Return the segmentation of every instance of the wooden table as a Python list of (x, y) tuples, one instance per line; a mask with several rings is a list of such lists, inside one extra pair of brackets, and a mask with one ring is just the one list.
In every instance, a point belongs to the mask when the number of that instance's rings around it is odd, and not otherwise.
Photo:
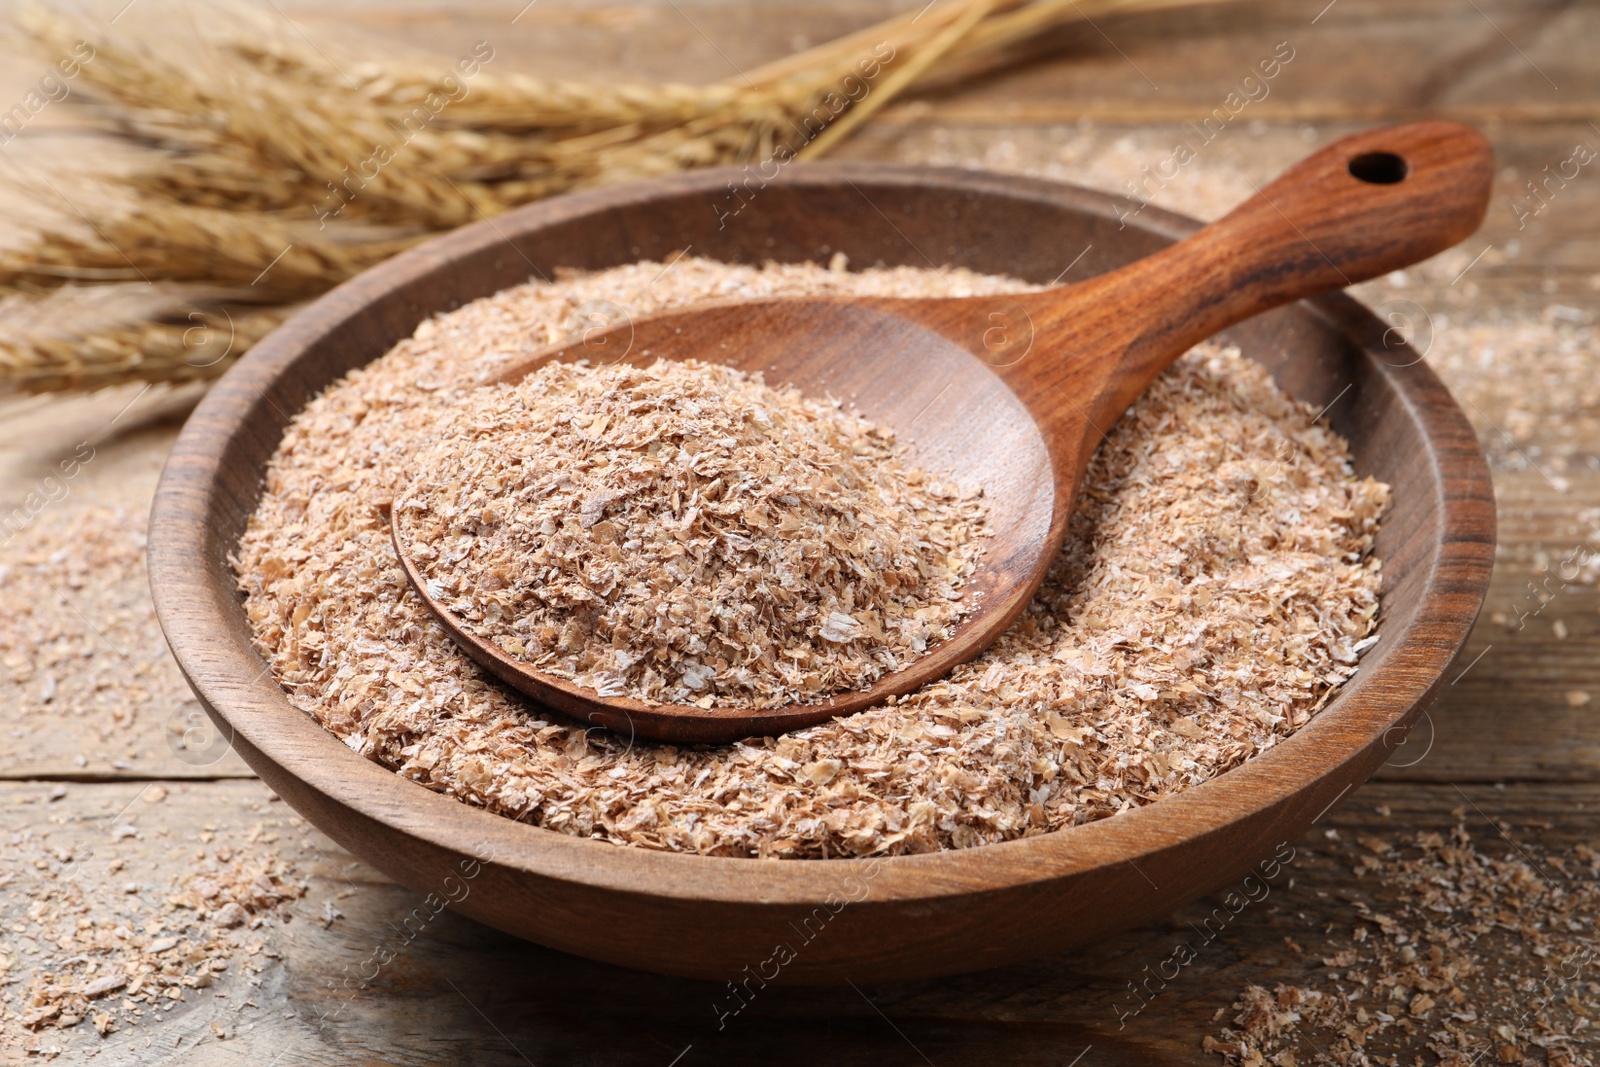
[[(1059, 33), (1047, 58), (970, 85), (898, 102), (839, 152), (839, 156), (991, 167), (1118, 189), (1166, 156), (1187, 121), (1205, 114), (1282, 41), (1295, 52), (1269, 94), (1154, 197), (1158, 204), (1212, 217), (1309, 147), (1355, 127), (1392, 119), (1445, 115), (1483, 124), (1504, 164), (1487, 227), (1460, 250), (1357, 294), (1412, 323), (1483, 436), (1500, 496), (1500, 558), (1488, 607), (1444, 696), (1376, 780), (1347, 797), (1304, 841), (1267, 899), (1245, 912), (1136, 1017), (1126, 1014), (1128, 983), (1162, 957), (1202, 904), (1073, 955), (958, 978), (882, 987), (770, 990), (719, 1029), (715, 986), (619, 970), (532, 946), (446, 914), (408, 935), (416, 898), (350, 858), (270, 795), (237, 758), (179, 746), (195, 709), (159, 639), (142, 588), (138, 534), (161, 461), (195, 393), (124, 389), (92, 397), (9, 404), (0, 414), (0, 497), (9, 509), (83, 441), (95, 453), (25, 535), (0, 543), (0, 567), (35, 564), (52, 577), (31, 614), (0, 624), (0, 718), (8, 742), (0, 779), (0, 920), (11, 930), (29, 901), (5, 873), (77, 878), (85, 894), (156, 906), (192, 850), (271, 848), (293, 865), (306, 890), (219, 982), (102, 1039), (88, 1025), (24, 1034), (11, 1007), (0, 1019), (0, 1063), (56, 1049), (100, 1063), (684, 1064), (747, 1063), (1219, 1064), (1199, 1046), (1246, 983), (1293, 982), (1321, 966), (1302, 943), (1349, 924), (1354, 900), (1382, 896), (1382, 885), (1354, 874), (1332, 833), (1398, 835), (1466, 823), (1481, 838), (1558, 844), (1593, 839), (1600, 803), (1600, 625), (1593, 556), (1600, 548), (1600, 402), (1592, 328), (1600, 277), (1600, 163), (1587, 168), (1529, 216), (1523, 183), (1600, 138), (1600, 8), (1484, 0), (1298, 0), (1105, 20)], [(498, 64), (574, 77), (717, 78), (908, 5), (787, 0), (543, 0), (509, 23), (521, 4), (274, 4), (311, 41), (371, 37), (443, 57), (482, 39), (494, 42)], [(95, 154), (71, 115), (49, 114), (5, 151), (48, 165)], [(11, 943), (0, 999), (11, 1005), (24, 977), (67, 950)], [(404, 943), (373, 988), (352, 996), (342, 982), (380, 943)], [(31, 67), (8, 63), (5, 98), (25, 92)]]

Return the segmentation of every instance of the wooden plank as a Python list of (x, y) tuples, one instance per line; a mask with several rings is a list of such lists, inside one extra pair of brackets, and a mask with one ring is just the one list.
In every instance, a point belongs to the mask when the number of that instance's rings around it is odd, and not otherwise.
[(931, 96), (931, 118), (952, 123), (1071, 122), (1084, 117), (1107, 122), (1178, 122), (1199, 118), (1224, 101), (1283, 42), (1293, 57), (1264, 88), (1254, 85), (1243, 117), (1271, 122), (1397, 118), (1455, 108), (1461, 116), (1494, 117), (1504, 104), (1538, 116), (1589, 117), (1574, 104), (1600, 95), (1600, 73), (1583, 59), (1600, 39), (1600, 25), (1581, 7), (1565, 3), (1460, 5), (1434, 0), (1340, 0), (1315, 4), (1281, 0), (1233, 7), (1199, 7), (1150, 17), (1128, 12), (1061, 29), (1045, 44), (1058, 50), (1047, 63), (1014, 65), (1001, 74), (947, 96)]
[[(160, 937), (192, 934), (192, 914), (164, 904), (201, 865), (228, 848), (286, 860), (306, 892), (256, 928), (240, 927), (231, 965), (216, 982), (101, 1039), (85, 1021), (66, 1031), (41, 1029), (38, 1044), (74, 1053), (98, 1048), (97, 1064), (152, 1064), (170, 1055), (192, 1064), (296, 1062), (652, 1064), (795, 1063), (956, 1065), (1007, 1062), (1100, 1065), (1217, 1064), (1198, 1045), (1245, 984), (1314, 981), (1324, 956), (1348, 939), (1354, 901), (1393, 899), (1379, 872), (1353, 878), (1355, 834), (1391, 839), (1464, 824), (1485, 850), (1592, 843), (1600, 786), (1537, 784), (1503, 788), (1384, 783), (1362, 787), (1299, 842), (1268, 893), (1202, 942), (1194, 960), (1135, 1016), (1127, 986), (1194, 933), (1217, 905), (1206, 901), (1084, 951), (969, 976), (901, 985), (830, 989), (756, 988), (747, 1008), (729, 1016), (726, 985), (664, 978), (597, 964), (510, 939), (446, 912), (433, 917), (422, 900), (367, 870), (301, 823), (254, 782), (170, 783), (166, 798), (151, 804), (143, 784), (75, 784), (57, 801), (40, 784), (0, 783), (4, 829), (34, 835), (6, 847), (7, 868), (21, 873), (0, 903), (18, 962), (0, 987), (0, 997), (12, 1012), (28, 977), (78, 952), (81, 946), (26, 945), (27, 911), (37, 886), (77, 878), (91, 919), (125, 924), (158, 919)], [(138, 836), (112, 836), (117, 825), (137, 826)]]
[(1600, 781), (1600, 739), (1595, 712), (1600, 706), (1600, 613), (1600, 524), (1577, 517), (1577, 509), (1600, 506), (1600, 476), (1590, 473), (1568, 475), (1569, 492), (1559, 493), (1536, 471), (1496, 473), (1501, 525), (1500, 552), (1485, 609), (1444, 694), (1379, 776), (1387, 779), (1429, 781)]
[(142, 557), (149, 504), (165, 456), (196, 392), (131, 386), (90, 397), (22, 402), (0, 420), (0, 565), (13, 611), (0, 618), (0, 695), (8, 754), (0, 764), (0, 778), (205, 777), (248, 775), (248, 767), (214, 739), (208, 722), (168, 651), (149, 598)]
[[(357, 0), (328, 3), (277, 3), (267, 10), (267, 30), (294, 44), (312, 43), (335, 66), (358, 63), (373, 54), (408, 56), (449, 62), (483, 40), (496, 50), (489, 67), (520, 70), (553, 79), (701, 83), (731, 79), (768, 61), (854, 31), (923, 4), (906, 0), (776, 0), (757, 5), (723, 0), (691, 0), (591, 3), (584, 0), (486, 1), (446, 6), (427, 0), (378, 5)], [(117, 24), (156, 26), (171, 35), (190, 31), (160, 11), (145, 12), (135, 6)], [(92, 6), (109, 19), (125, 0), (104, 0)], [(208, 47), (202, 36), (196, 47)]]
[[(1258, 117), (1270, 121), (1333, 120), (1403, 115), (1405, 108), (1461, 108), (1462, 114), (1489, 117), (1507, 103), (1535, 116), (1589, 117), (1580, 101), (1600, 96), (1600, 74), (1584, 59), (1600, 41), (1595, 21), (1577, 4), (1507, 0), (1461, 5), (1442, 0), (1338, 0), (1332, 5), (1277, 0), (1147, 14), (1109, 15), (1062, 29), (1027, 51), (1063, 60), (1036, 66), (1014, 63), (986, 83), (933, 97), (934, 114), (948, 122), (1074, 121), (1085, 115), (1107, 121), (1180, 122), (1206, 110), (1196, 102), (1220, 102), (1279, 40), (1292, 42), (1294, 82), (1283, 81), (1259, 105)], [(281, 4), (278, 9), (305, 35), (324, 45), (362, 33), (389, 45), (429, 53), (447, 52), (452, 40), (488, 39), (509, 59), (537, 65), (547, 76), (591, 79), (613, 73), (633, 80), (715, 81), (923, 4), (897, 0), (739, 3), (726, 0), (626, 3), (464, 4), (443, 13), (428, 0), (400, 4)]]

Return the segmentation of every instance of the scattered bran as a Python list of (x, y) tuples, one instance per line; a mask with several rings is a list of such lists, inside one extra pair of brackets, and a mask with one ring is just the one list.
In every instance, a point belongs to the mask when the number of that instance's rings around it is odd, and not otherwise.
[[(0, 793), (0, 944), (0, 1062), (69, 1054), (73, 1062), (99, 1051), (103, 1038), (148, 1042), (152, 1028), (196, 1009), (213, 1016), (212, 1033), (229, 1037), (234, 1024), (215, 1021), (246, 1011), (259, 976), (279, 955), (278, 938), (294, 904), (309, 887), (279, 841), (305, 835), (304, 824), (255, 783), (239, 783), (254, 796), (241, 805), (219, 801), (214, 786), (172, 783), (145, 783), (115, 790), (96, 784), (7, 783)], [(201, 829), (171, 836), (169, 823)]]
[(1600, 852), (1583, 843), (1559, 850), (1513, 841), (1497, 852), (1480, 848), (1461, 821), (1448, 835), (1427, 830), (1395, 844), (1369, 833), (1345, 841), (1330, 830), (1339, 858), (1350, 866), (1355, 885), (1379, 883), (1357, 897), (1355, 924), (1329, 933), (1311, 954), (1320, 957), (1323, 971), (1306, 984), (1249, 985), (1230, 1009), (1219, 1009), (1214, 1020), (1230, 1024), (1203, 1040), (1203, 1049), (1248, 1067), (1336, 1064), (1344, 1067), (1420, 1063), (1423, 1049), (1441, 1067), (1503, 1064), (1593, 1067), (1600, 1040), (1593, 1018), (1600, 991), (1595, 972), (1595, 915), (1600, 912)]

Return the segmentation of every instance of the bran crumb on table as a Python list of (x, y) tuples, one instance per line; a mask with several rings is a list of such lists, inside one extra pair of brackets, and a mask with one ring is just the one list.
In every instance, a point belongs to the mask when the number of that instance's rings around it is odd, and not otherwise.
[(1586, 842), (1555, 848), (1514, 840), (1497, 826), (1502, 841), (1479, 846), (1461, 821), (1447, 833), (1425, 829), (1392, 842), (1368, 833), (1330, 845), (1335, 865), (1351, 869), (1352, 923), (1325, 930), (1307, 948), (1312, 970), (1300, 983), (1248, 984), (1230, 1008), (1217, 1010), (1218, 1034), (1205, 1036), (1201, 1047), (1228, 1062), (1253, 1067), (1330, 1064), (1348, 1067), (1412, 1063), (1423, 1049), (1442, 1067), (1540, 1063), (1553, 1067), (1594, 1067), (1600, 1039), (1592, 1017), (1600, 992), (1595, 973), (1595, 915), (1600, 912), (1600, 852)]

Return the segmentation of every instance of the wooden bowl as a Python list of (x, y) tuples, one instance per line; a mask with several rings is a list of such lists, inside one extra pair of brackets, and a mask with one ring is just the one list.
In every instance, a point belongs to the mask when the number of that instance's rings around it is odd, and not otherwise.
[(735, 262), (824, 260), (843, 250), (854, 264), (956, 265), (1048, 283), (1088, 246), (1072, 277), (1107, 270), (1184, 236), (1199, 223), (1150, 208), (1119, 224), (1119, 198), (1066, 185), (974, 172), (869, 164), (794, 166), (764, 183), (737, 169), (709, 170), (560, 197), (458, 230), (384, 263), (321, 298), (255, 347), (210, 390), (183, 430), (164, 472), (150, 521), (149, 566), (156, 607), (175, 657), (217, 726), (268, 785), (333, 839), (395, 880), (507, 933), (615, 964), (721, 981), (889, 981), (981, 969), (1068, 948), (1148, 919), (1234, 880), (1299, 835), (1385, 760), (1438, 691), (1486, 596), (1496, 521), (1488, 470), (1472, 430), (1434, 373), (1356, 301), (1338, 294), (1263, 315), (1226, 334), (1296, 396), (1319, 406), (1352, 445), (1357, 469), (1395, 487), (1375, 550), (1385, 563), (1381, 636), (1355, 677), (1309, 725), (1248, 764), (1170, 798), (1113, 818), (1016, 841), (924, 855), (860, 860), (750, 860), (650, 852), (538, 829), (433, 793), (356, 754), (289, 703), (256, 652), (228, 558), (259, 498), (265, 466), (292, 415), (343, 374), (378, 357), (428, 317), (561, 266), (596, 268), (692, 253)]

